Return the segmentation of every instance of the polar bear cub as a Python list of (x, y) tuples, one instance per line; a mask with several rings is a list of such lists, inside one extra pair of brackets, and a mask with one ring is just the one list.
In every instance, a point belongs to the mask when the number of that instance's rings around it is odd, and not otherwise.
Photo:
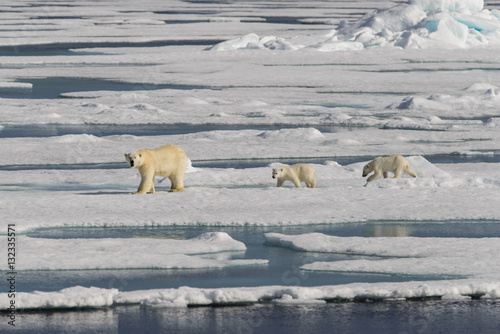
[(184, 190), (184, 176), (188, 161), (186, 154), (180, 147), (173, 145), (167, 145), (151, 149), (144, 148), (132, 153), (125, 154), (126, 160), (130, 167), (139, 169), (141, 180), (138, 190), (133, 194), (155, 193), (154, 182), (155, 175), (166, 177), (170, 178), (171, 184), (170, 192), (178, 192)]
[(285, 166), (280, 168), (276, 168), (272, 170), (272, 178), (277, 180), (277, 187), (281, 187), (286, 180), (290, 181), (294, 183), (295, 187), (300, 188), (301, 186), (301, 182), (304, 182), (308, 188), (316, 188), (315, 172), (313, 168), (306, 164), (300, 163), (289, 166)]
[(400, 155), (392, 155), (385, 157), (378, 157), (373, 160), (369, 163), (364, 166), (363, 171), (363, 177), (365, 177), (372, 172), (375, 172), (366, 180), (369, 182), (375, 180), (379, 178), (383, 175), (384, 179), (388, 177), (388, 172), (394, 173), (394, 178), (400, 178), (402, 171), (416, 179), (417, 175), (413, 170), (411, 170), (408, 162), (405, 158)]

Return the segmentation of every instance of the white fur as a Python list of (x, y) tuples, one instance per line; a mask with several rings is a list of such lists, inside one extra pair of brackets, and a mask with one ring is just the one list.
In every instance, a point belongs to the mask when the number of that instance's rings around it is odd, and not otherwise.
[(173, 145), (167, 145), (152, 149), (142, 149), (132, 153), (125, 154), (126, 162), (133, 168), (138, 168), (141, 176), (141, 182), (136, 194), (155, 193), (154, 182), (154, 176), (156, 175), (170, 178), (171, 184), (170, 192), (176, 192), (184, 190), (184, 175), (186, 170), (188, 159), (185, 153), (180, 147)]
[(394, 178), (400, 178), (402, 173), (403, 172), (415, 178), (418, 176), (412, 169), (411, 171), (408, 161), (403, 157), (399, 155), (392, 155), (385, 157), (378, 157), (371, 161), (371, 162), (364, 166), (363, 171), (363, 177), (365, 177), (372, 172), (375, 172), (366, 180), (369, 182), (377, 179), (381, 177), (388, 178), (388, 172), (394, 173)]
[(294, 183), (295, 187), (300, 188), (301, 186), (301, 182), (304, 182), (308, 188), (312, 188), (316, 187), (315, 173), (314, 169), (310, 165), (300, 163), (289, 166), (273, 169), (272, 173), (272, 177), (277, 179), (277, 187), (281, 187), (286, 180), (290, 181)]

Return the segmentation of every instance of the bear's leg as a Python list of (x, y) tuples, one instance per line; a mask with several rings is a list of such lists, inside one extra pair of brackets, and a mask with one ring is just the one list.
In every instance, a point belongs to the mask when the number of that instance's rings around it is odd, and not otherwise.
[(284, 185), (285, 179), (282, 179), (278, 178), (277, 183), (277, 187), (282, 187), (283, 183)]
[(293, 182), (296, 188), (301, 188), (301, 184), (300, 180), (296, 177), (294, 177), (291, 181)]
[(392, 178), (400, 178), (403, 170), (401, 169), (403, 168), (396, 168), (398, 169), (394, 170), (394, 177)]
[(367, 181), (368, 182), (373, 181), (380, 178), (383, 174), (383, 173), (379, 171), (375, 171), (375, 173), (368, 178)]
[(155, 180), (154, 181), (154, 176), (153, 176), (150, 189), (147, 193), (155, 193), (155, 188), (154, 184)]
[(306, 183), (306, 186), (309, 188), (315, 188), (316, 186), (316, 180), (314, 179), (310, 180), (307, 181), (310, 181)]
[(183, 190), (184, 188), (183, 179), (183, 175), (181, 176), (173, 176), (169, 177), (169, 178), (171, 182), (171, 187), (170, 192), (179, 192)]
[(170, 192), (179, 192), (184, 190), (184, 176), (187, 164), (187, 161), (183, 161), (185, 162), (180, 162), (178, 167), (177, 170), (178, 172), (173, 171), (175, 172), (169, 178), (171, 182), (171, 187)]
[(388, 178), (388, 172), (383, 172), (383, 176), (384, 178)]
[(154, 173), (152, 172), (145, 172), (141, 173), (141, 182), (138, 189), (134, 194), (145, 194), (149, 192), (154, 192)]

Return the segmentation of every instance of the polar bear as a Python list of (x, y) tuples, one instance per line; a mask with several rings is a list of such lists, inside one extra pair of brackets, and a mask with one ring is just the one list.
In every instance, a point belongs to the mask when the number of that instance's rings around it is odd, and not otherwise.
[(286, 180), (290, 181), (294, 183), (295, 187), (300, 188), (301, 186), (301, 182), (305, 182), (306, 186), (309, 188), (316, 188), (315, 172), (313, 168), (306, 164), (300, 163), (289, 166), (278, 168), (272, 170), (272, 178), (277, 180), (277, 187), (281, 187)]
[(184, 190), (184, 175), (187, 167), (188, 159), (183, 149), (174, 145), (167, 145), (151, 149), (143, 148), (133, 153), (125, 154), (126, 162), (133, 168), (138, 168), (141, 176), (141, 181), (138, 190), (133, 194), (155, 193), (154, 182), (155, 175), (166, 177), (170, 178), (171, 184), (170, 192), (178, 192)]
[(366, 180), (369, 182), (375, 180), (379, 178), (383, 175), (384, 179), (388, 177), (388, 172), (394, 173), (394, 178), (400, 178), (402, 171), (416, 179), (417, 175), (413, 170), (411, 170), (408, 162), (405, 158), (400, 155), (392, 155), (385, 157), (378, 157), (373, 160), (369, 163), (364, 166), (363, 171), (363, 177), (365, 177), (372, 172), (375, 172)]

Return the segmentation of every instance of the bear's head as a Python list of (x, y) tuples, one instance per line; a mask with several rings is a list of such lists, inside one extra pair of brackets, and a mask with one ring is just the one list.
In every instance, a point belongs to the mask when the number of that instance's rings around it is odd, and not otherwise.
[(374, 170), (374, 166), (373, 162), (371, 162), (364, 166), (363, 171), (363, 177), (367, 176), (370, 173)]
[(283, 169), (284, 168), (276, 168), (278, 169), (273, 169), (272, 172), (272, 178), (274, 179), (278, 178), (282, 175)]
[(125, 158), (127, 162), (132, 168), (136, 167), (136, 168), (140, 167), (142, 163), (142, 159), (143, 155), (138, 151), (139, 152), (128, 153), (130, 154), (125, 154)]

